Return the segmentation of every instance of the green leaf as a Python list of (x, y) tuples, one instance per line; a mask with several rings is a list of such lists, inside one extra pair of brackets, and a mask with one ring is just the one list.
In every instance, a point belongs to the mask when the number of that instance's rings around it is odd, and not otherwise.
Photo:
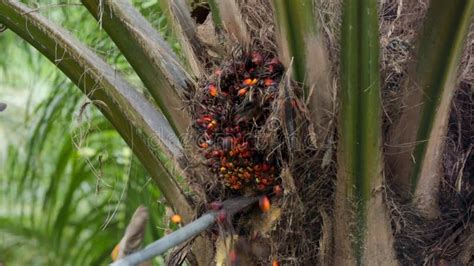
[(223, 26), (222, 20), (220, 16), (218, 6), (216, 2), (216, 0), (208, 0), (208, 2), (211, 13), (215, 28), (218, 30), (221, 30)]

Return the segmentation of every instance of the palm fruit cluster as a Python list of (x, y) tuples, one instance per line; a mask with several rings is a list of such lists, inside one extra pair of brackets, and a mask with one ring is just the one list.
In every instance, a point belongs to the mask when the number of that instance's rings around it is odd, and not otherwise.
[(250, 189), (254, 191), (263, 191), (273, 186), (279, 171), (278, 165), (255, 147), (255, 134), (265, 123), (270, 114), (273, 100), (277, 97), (278, 85), (283, 75), (284, 67), (275, 56), (256, 51), (245, 53), (215, 69), (213, 73), (207, 81), (201, 85), (194, 116), (194, 126), (198, 134), (197, 143), (199, 149), (205, 160), (206, 164), (216, 177), (228, 187), (234, 190)]

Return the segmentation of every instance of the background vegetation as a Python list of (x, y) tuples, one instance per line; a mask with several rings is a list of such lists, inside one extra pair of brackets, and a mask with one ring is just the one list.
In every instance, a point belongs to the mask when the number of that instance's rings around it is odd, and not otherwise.
[[(126, 144), (108, 122), (88, 100), (53, 64), (11, 31), (0, 32), (0, 101), (8, 103), (8, 107), (0, 116), (0, 262), (8, 262), (7, 265), (91, 265), (104, 264), (110, 261), (110, 252), (120, 239), (131, 216), (140, 203), (152, 209), (145, 242), (159, 238), (169, 226), (164, 219), (165, 210), (158, 190)], [(125, 75), (128, 80), (139, 88), (143, 86), (134, 72), (103, 31), (97, 31), (97, 23), (90, 14), (75, 1), (48, 0), (44, 1), (23, 1), (32, 6), (37, 6), (38, 12), (67, 28)], [(163, 35), (171, 38), (166, 20), (162, 13), (157, 1), (135, 1), (135, 5)], [(173, 47), (179, 52), (179, 44)]]

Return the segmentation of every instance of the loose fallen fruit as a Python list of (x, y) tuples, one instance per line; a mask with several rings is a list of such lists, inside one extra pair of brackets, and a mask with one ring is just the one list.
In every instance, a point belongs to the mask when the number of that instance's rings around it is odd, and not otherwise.
[(182, 217), (180, 215), (176, 214), (171, 217), (171, 221), (175, 224), (180, 224), (182, 221)]

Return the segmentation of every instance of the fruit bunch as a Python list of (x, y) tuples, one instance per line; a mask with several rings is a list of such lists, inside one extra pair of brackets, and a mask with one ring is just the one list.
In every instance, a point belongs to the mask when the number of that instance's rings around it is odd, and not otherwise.
[(205, 157), (206, 164), (209, 168), (225, 185), (234, 190), (241, 190), (247, 188), (254, 190), (262, 191), (274, 185), (276, 177), (279, 173), (279, 166), (260, 151), (255, 148), (255, 134), (265, 123), (270, 114), (273, 100), (277, 97), (279, 83), (283, 75), (284, 67), (275, 56), (256, 51), (239, 56), (217, 68), (207, 81), (203, 83), (198, 94), (194, 118), (194, 127), (198, 133), (197, 144), (201, 154)]

